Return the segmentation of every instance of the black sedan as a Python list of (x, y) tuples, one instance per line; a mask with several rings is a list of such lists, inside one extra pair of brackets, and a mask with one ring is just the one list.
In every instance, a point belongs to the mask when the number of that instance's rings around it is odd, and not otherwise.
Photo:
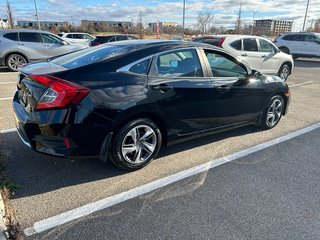
[(118, 41), (133, 40), (137, 40), (139, 39), (135, 37), (130, 35), (105, 35), (101, 36), (96, 36), (96, 38), (90, 42), (89, 46), (97, 46), (101, 44), (112, 42)]
[(287, 111), (290, 97), (288, 86), (277, 77), (262, 75), (258, 72), (250, 69), (244, 64), (223, 50), (206, 44), (176, 41), (139, 41), (116, 42), (86, 49), (47, 61), (30, 64), (21, 68), (17, 91), (14, 97), (13, 104), (18, 132), (23, 142), (36, 151), (52, 155), (69, 157), (94, 155), (99, 157), (104, 161), (111, 160), (116, 166), (131, 170), (142, 168), (157, 156), (161, 146), (181, 140), (252, 124), (268, 129), (275, 127)]

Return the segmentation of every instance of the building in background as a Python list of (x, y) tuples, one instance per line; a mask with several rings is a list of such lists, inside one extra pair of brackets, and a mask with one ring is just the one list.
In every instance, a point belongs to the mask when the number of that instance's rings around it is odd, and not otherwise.
[(81, 26), (86, 27), (99, 27), (104, 26), (112, 28), (128, 28), (133, 27), (133, 23), (129, 21), (103, 21), (85, 20), (81, 20)]
[[(40, 21), (40, 24), (41, 28), (46, 29), (50, 29), (56, 27), (60, 28), (63, 27), (68, 26), (68, 22), (58, 21)], [(17, 21), (17, 26), (23, 28), (38, 28), (37, 21)]]
[(257, 35), (257, 33), (269, 35), (271, 34), (272, 35), (281, 33), (286, 32), (290, 32), (292, 31), (293, 21), (289, 20), (278, 20), (266, 19), (263, 19), (259, 20), (254, 20), (254, 31)]
[(0, 29), (9, 29), (10, 28), (10, 24), (8, 19), (4, 19), (0, 18)]
[[(178, 26), (179, 25), (175, 22), (158, 22), (159, 29), (168, 28), (174, 28)], [(148, 26), (150, 31), (155, 32), (157, 31), (157, 22), (151, 22), (153, 23), (149, 23)]]

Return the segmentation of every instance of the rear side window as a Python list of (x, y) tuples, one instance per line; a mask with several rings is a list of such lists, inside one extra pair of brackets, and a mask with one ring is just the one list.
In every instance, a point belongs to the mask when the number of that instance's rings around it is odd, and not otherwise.
[(8, 34), (4, 34), (3, 37), (13, 41), (19, 41), (18, 34), (19, 33), (6, 33)]
[(231, 47), (239, 51), (241, 51), (241, 40), (239, 40), (232, 42), (230, 45)]
[(81, 34), (73, 34), (73, 39), (84, 39), (83, 35)]
[(42, 41), (41, 37), (39, 33), (22, 32), (20, 32), (19, 35), (20, 41), (25, 42), (42, 42)]
[(243, 38), (244, 50), (245, 51), (258, 51), (258, 48), (257, 43), (255, 38), (245, 38), (244, 40)]
[(58, 36), (62, 37), (64, 35), (62, 34), (58, 34)]
[(180, 50), (160, 55), (159, 56), (156, 63), (157, 67), (157, 75), (166, 77), (170, 78), (181, 77), (203, 77), (203, 72), (196, 52), (193, 48), (189, 50)]
[(287, 35), (281, 38), (284, 40), (291, 41), (293, 41), (293, 35)]
[(138, 74), (147, 75), (151, 59), (146, 59), (148, 60), (145, 60), (141, 62), (136, 64), (129, 69), (130, 72)]
[(126, 36), (117, 36), (117, 41), (119, 41), (128, 40)]

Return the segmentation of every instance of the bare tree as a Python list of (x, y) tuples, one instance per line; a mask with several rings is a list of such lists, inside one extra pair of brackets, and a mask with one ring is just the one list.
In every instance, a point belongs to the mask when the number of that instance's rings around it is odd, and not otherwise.
[(15, 28), (14, 27), (14, 21), (12, 9), (11, 5), (9, 1), (9, 0), (6, 1), (7, 9), (7, 18), (11, 29)]
[(212, 15), (209, 11), (205, 11), (203, 12), (199, 12), (197, 20), (198, 22), (199, 29), (204, 35), (207, 31), (207, 29), (211, 21), (212, 21), (214, 17), (213, 13)]

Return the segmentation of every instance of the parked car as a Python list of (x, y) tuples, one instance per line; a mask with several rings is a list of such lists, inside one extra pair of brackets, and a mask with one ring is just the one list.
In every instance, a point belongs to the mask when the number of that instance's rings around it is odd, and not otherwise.
[(71, 43), (75, 43), (89, 45), (92, 40), (96, 38), (91, 35), (86, 33), (72, 32), (74, 33), (59, 33), (58, 36), (67, 41)]
[(271, 41), (265, 38), (256, 36), (236, 35), (216, 35), (214, 36), (207, 36), (201, 37), (194, 39), (194, 41), (206, 43), (223, 48), (247, 63), (250, 67), (259, 71), (265, 74), (278, 75), (285, 82), (289, 76), (292, 72), (294, 67), (294, 63), (292, 57), (289, 55), (280, 51)]
[(14, 96), (13, 105), (18, 133), (25, 144), (39, 152), (59, 156), (99, 156), (103, 161), (110, 160), (119, 167), (131, 170), (142, 168), (156, 157), (162, 145), (176, 142), (181, 140), (252, 124), (268, 129), (275, 127), (288, 108), (290, 94), (288, 86), (278, 76), (267, 76), (251, 69), (245, 64), (222, 49), (205, 44), (179, 41), (150, 41), (140, 40), (116, 42), (86, 49), (47, 61), (29, 64), (19, 69), (20, 73), (17, 91)]
[(107, 35), (103, 36), (96, 36), (96, 38), (90, 42), (92, 43), (88, 44), (91, 46), (95, 46), (106, 43), (117, 41), (133, 40), (137, 40), (139, 38), (129, 35)]
[(294, 59), (301, 57), (320, 57), (320, 33), (298, 32), (300, 33), (284, 33), (278, 36), (274, 41), (274, 42), (279, 48), (282, 52), (292, 55)]
[(4, 65), (8, 67), (11, 71), (17, 71), (18, 67), (29, 62), (45, 59), (64, 54), (85, 48), (85, 45), (72, 45), (57, 36), (50, 33), (44, 31), (30, 30), (20, 30), (0, 30), (0, 65)]

